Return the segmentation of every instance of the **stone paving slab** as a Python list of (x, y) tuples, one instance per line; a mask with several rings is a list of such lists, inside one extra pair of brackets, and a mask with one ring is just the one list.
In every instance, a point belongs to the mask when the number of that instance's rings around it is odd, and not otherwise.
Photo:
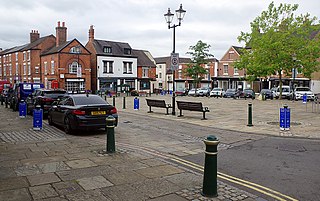
[(171, 194), (163, 196), (148, 200), (149, 201), (187, 201), (187, 199), (185, 199), (175, 194)]
[(58, 194), (51, 185), (47, 184), (49, 185), (45, 185), (30, 187), (29, 189), (32, 196), (34, 200), (39, 199), (43, 199), (58, 196)]
[(35, 186), (40, 185), (54, 183), (58, 182), (61, 180), (53, 173), (49, 173), (45, 174), (39, 174), (35, 175), (27, 176), (27, 178), (31, 186)]
[(77, 183), (78, 182), (80, 186), (86, 190), (92, 190), (105, 187), (113, 186), (115, 184), (113, 184), (105, 178), (102, 176), (95, 176), (93, 177), (89, 177), (85, 178), (77, 179)]
[[(27, 179), (24, 177), (9, 177), (11, 178), (1, 179), (0, 182), (0, 191), (10, 190), (17, 189), (27, 188), (29, 186), (28, 183)], [(1, 198), (0, 200), (2, 200)]]
[(59, 182), (57, 183), (52, 184), (52, 185), (54, 188), (59, 194), (64, 196), (65, 195), (72, 194), (76, 193), (83, 192), (83, 190), (80, 185), (79, 185), (77, 181), (74, 180), (74, 181)]
[(69, 167), (73, 169), (84, 168), (97, 166), (97, 164), (96, 164), (90, 160), (88, 159), (79, 159), (81, 160), (76, 160), (66, 161), (66, 163)]
[(93, 190), (81, 192), (73, 194), (70, 194), (66, 195), (67, 199), (70, 201), (113, 201), (113, 200), (109, 198), (109, 197), (105, 195), (98, 189), (97, 190)]
[(25, 188), (18, 188), (20, 189), (16, 189), (5, 191), (0, 191), (0, 200), (7, 201), (31, 201), (32, 199), (27, 189)]
[(166, 176), (180, 173), (184, 172), (184, 171), (174, 166), (170, 165), (162, 165), (164, 166), (160, 166), (150, 167), (142, 169), (136, 170), (136, 172), (143, 175), (148, 178), (153, 178)]

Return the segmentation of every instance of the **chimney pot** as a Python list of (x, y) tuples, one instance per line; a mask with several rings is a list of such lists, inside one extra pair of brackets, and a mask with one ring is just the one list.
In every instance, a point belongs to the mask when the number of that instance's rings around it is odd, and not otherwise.
[(65, 27), (65, 22), (62, 22), (62, 27)]
[(60, 27), (60, 21), (58, 21), (58, 27)]

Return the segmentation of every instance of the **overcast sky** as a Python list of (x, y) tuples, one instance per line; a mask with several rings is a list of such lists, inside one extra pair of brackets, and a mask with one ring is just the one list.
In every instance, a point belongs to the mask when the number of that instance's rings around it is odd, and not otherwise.
[[(58, 21), (64, 21), (66, 23), (68, 41), (77, 38), (84, 46), (88, 40), (88, 32), (90, 25), (94, 25), (96, 39), (126, 42), (134, 49), (149, 50), (154, 57), (169, 56), (172, 51), (173, 29), (168, 30), (164, 15), (169, 7), (173, 11), (179, 8), (181, 2), (183, 5), (183, 9), (187, 11), (181, 26), (176, 28), (176, 50), (181, 56), (185, 56), (191, 45), (195, 45), (199, 39), (211, 46), (210, 53), (214, 55), (219, 60), (230, 46), (234, 45), (238, 46), (243, 45), (238, 43), (237, 38), (241, 31), (248, 31), (250, 27), (250, 23), (256, 17), (260, 15), (263, 10), (266, 10), (271, 1), (265, 0), (147, 0), (90, 0), (86, 1), (82, 0), (0, 0), (0, 47), (4, 49), (29, 43), (29, 33), (33, 30), (38, 30), (41, 37), (46, 35), (55, 34), (55, 29)], [(297, 14), (304, 14), (308, 12), (313, 16), (320, 18), (320, 0), (294, 0), (281, 1), (274, 1), (277, 6), (281, 3), (299, 3), (299, 9)]]

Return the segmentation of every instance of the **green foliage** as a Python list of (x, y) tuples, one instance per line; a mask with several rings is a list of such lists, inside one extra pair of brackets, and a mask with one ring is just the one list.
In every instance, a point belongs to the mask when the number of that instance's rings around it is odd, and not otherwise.
[(319, 70), (319, 63), (317, 59), (320, 58), (320, 51), (319, 34), (314, 34), (320, 31), (320, 27), (315, 23), (318, 23), (316, 17), (312, 17), (308, 14), (302, 15), (294, 15), (294, 13), (298, 8), (298, 4), (281, 4), (277, 8), (272, 1), (266, 11), (264, 11), (250, 24), (251, 28), (251, 32), (247, 33), (242, 32), (238, 38), (239, 42), (245, 42), (247, 48), (242, 50), (239, 61), (234, 64), (240, 69), (245, 69), (248, 76), (255, 77), (266, 77), (274, 75), (277, 73), (279, 74), (280, 85), (282, 85), (281, 70), (286, 75), (291, 76), (292, 68), (296, 67), (299, 72), (303, 72), (304, 76), (310, 77), (313, 72)]
[(193, 79), (196, 86), (200, 83), (203, 78), (204, 80), (204, 75), (208, 73), (204, 66), (207, 62), (209, 58), (214, 56), (208, 52), (211, 46), (199, 40), (195, 46), (191, 46), (188, 48), (192, 51), (185, 53), (191, 55), (191, 59), (192, 63), (188, 64), (188, 69), (187, 67), (184, 71), (184, 75), (192, 78)]

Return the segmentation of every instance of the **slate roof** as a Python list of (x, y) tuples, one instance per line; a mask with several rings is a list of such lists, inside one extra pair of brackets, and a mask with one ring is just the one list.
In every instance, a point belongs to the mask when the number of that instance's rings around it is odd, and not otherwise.
[[(131, 55), (127, 54), (124, 54), (124, 49), (128, 49), (132, 50), (131, 46), (127, 43), (123, 42), (117, 42), (113, 41), (99, 40), (95, 39), (93, 42), (93, 44), (97, 53), (97, 55), (113, 56), (130, 57), (134, 57), (131, 51)], [(110, 47), (112, 48), (112, 52), (111, 53), (107, 53), (103, 52), (103, 47)]]
[(146, 51), (142, 50), (137, 50), (133, 49), (132, 51), (132, 55), (136, 56), (137, 58), (137, 64), (138, 66), (147, 67), (156, 67), (156, 64), (146, 55)]
[(56, 37), (52, 34), (47, 36), (42, 37), (35, 41), (31, 43), (26, 44), (26, 46), (22, 49), (20, 50), (23, 51), (29, 50), (35, 47), (41, 43), (46, 39), (50, 37), (54, 37), (54, 38)]

